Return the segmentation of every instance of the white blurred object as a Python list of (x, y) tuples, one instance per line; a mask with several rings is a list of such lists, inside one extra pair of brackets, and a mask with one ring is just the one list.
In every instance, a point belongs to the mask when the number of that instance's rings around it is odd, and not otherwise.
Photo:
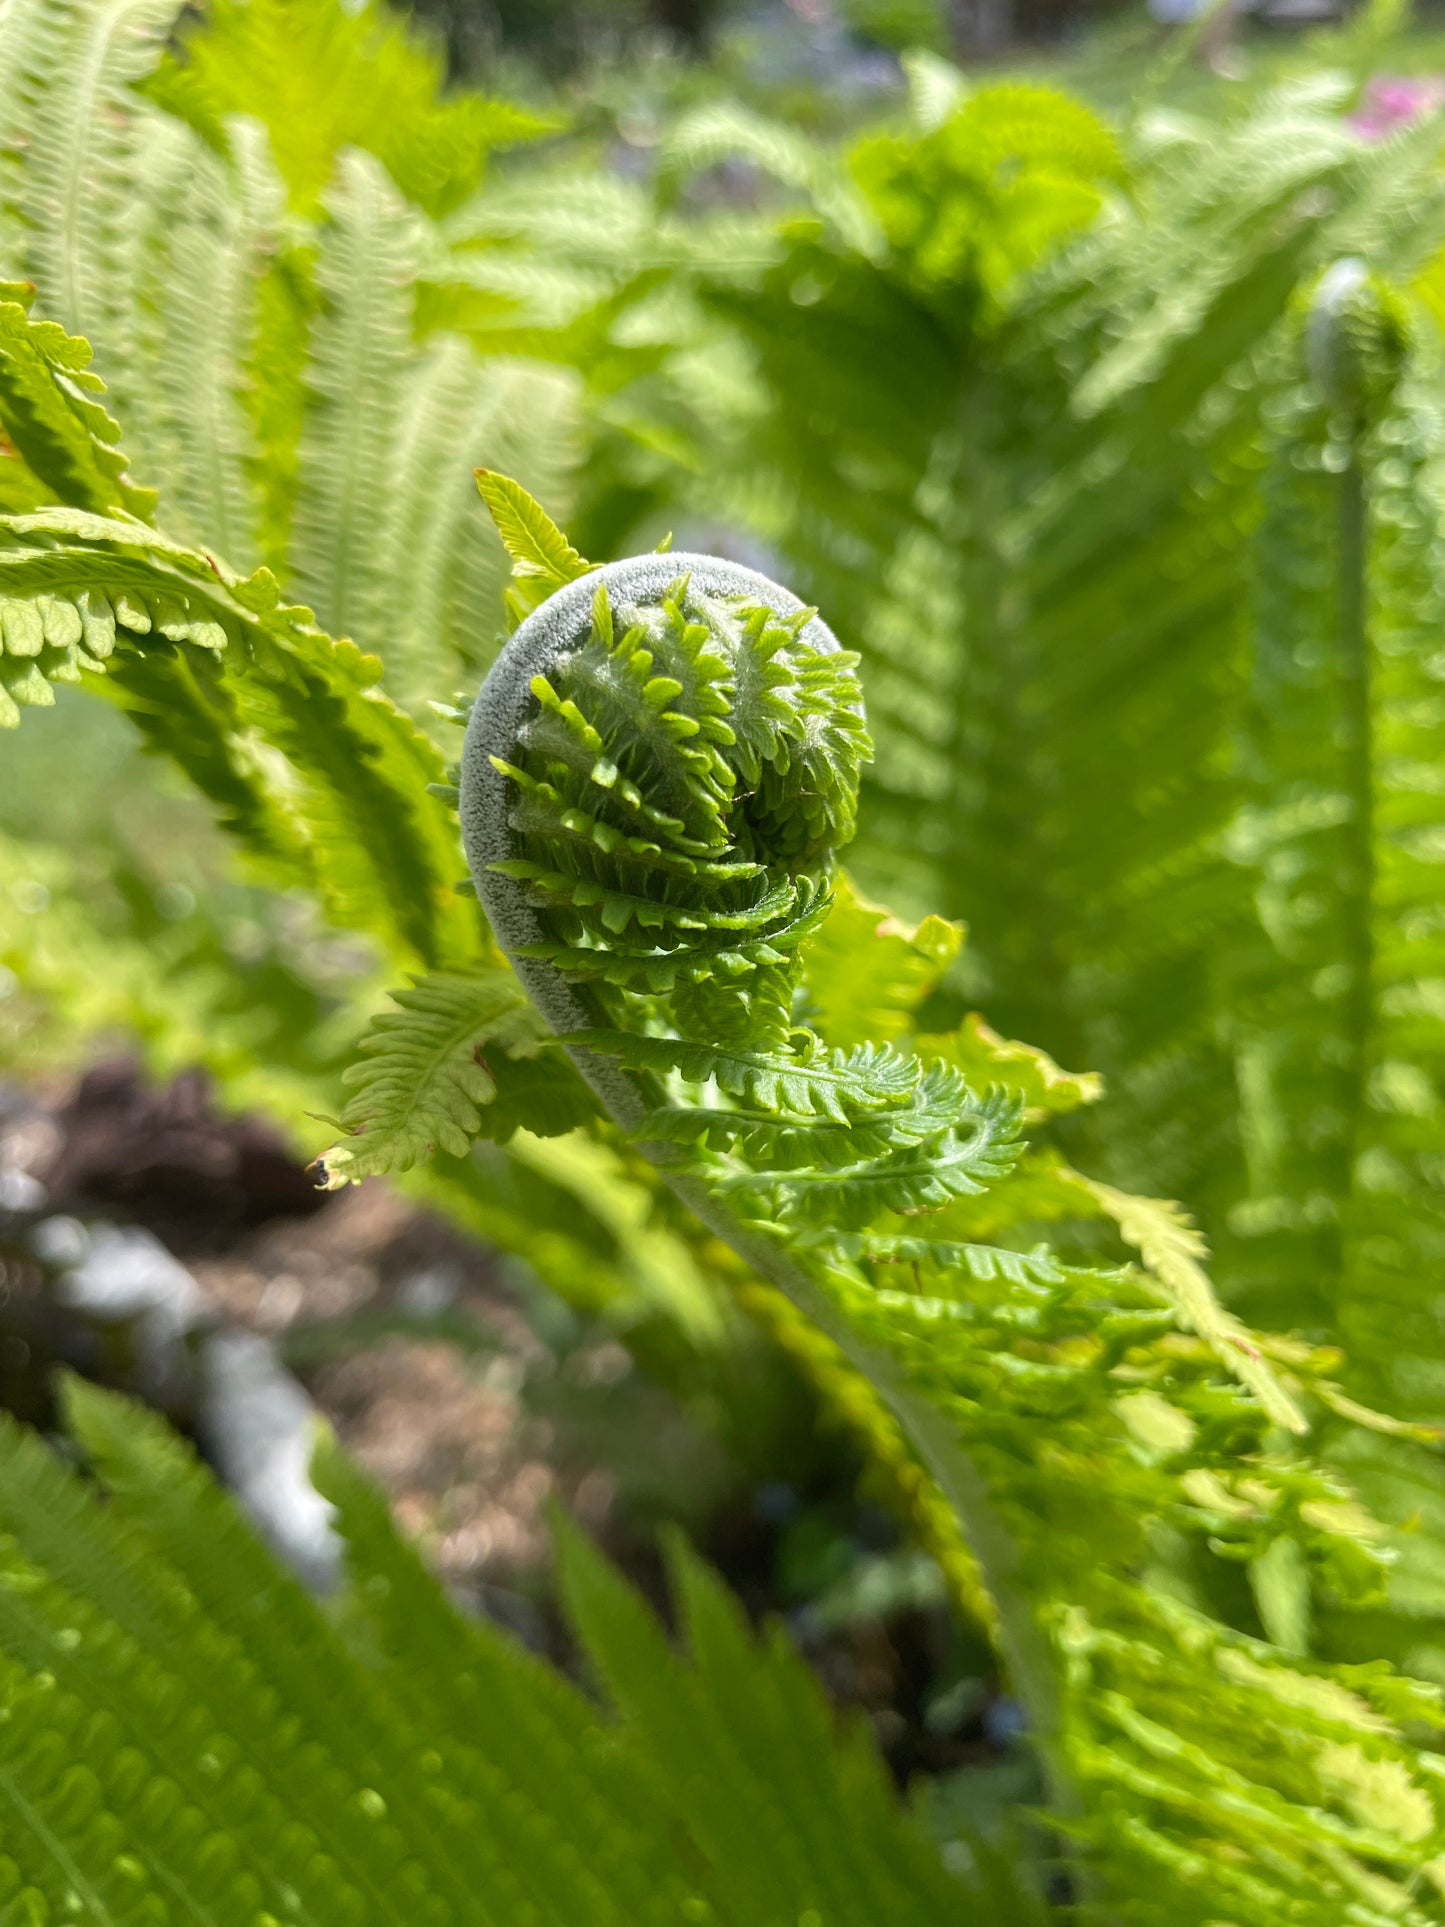
[(197, 1436), (222, 1479), (275, 1551), (308, 1586), (325, 1590), (337, 1581), (341, 1548), (331, 1523), (332, 1509), (311, 1484), (309, 1466), (317, 1418), (311, 1400), (263, 1336), (218, 1326), (214, 1309), (186, 1267), (145, 1229), (57, 1216), (35, 1226), (29, 1239), (36, 1256), (55, 1272), (55, 1301), (105, 1327), (129, 1327), (133, 1346), (135, 1379), (129, 1389), (166, 1408), (180, 1402), (194, 1409)]
[(253, 1333), (225, 1329), (208, 1334), (201, 1351), (200, 1429), (202, 1442), (221, 1477), (276, 1550), (307, 1585), (318, 1590), (330, 1590), (340, 1574), (340, 1543), (332, 1525), (333, 1507), (314, 1489), (309, 1469), (318, 1420), (315, 1408), (297, 1381), (280, 1364), (270, 1343)]

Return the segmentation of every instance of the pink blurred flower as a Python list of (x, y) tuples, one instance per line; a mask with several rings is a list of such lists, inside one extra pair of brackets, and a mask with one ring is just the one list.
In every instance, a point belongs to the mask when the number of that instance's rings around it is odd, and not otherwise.
[(1363, 88), (1356, 113), (1350, 118), (1349, 126), (1364, 139), (1374, 141), (1383, 139), (1421, 115), (1445, 104), (1445, 78), (1438, 76), (1402, 76), (1378, 75), (1369, 80)]

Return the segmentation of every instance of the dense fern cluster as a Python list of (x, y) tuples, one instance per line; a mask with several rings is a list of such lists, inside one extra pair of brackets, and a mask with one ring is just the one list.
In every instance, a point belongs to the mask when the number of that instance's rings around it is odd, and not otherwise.
[[(949, 1060), (968, 1045), (944, 1035), (846, 1054), (809, 1020), (809, 945), (801, 945), (787, 1030), (778, 1027), (767, 966), (718, 944), (706, 920), (647, 925), (637, 907), (690, 901), (709, 826), (732, 785), (708, 788), (749, 728), (742, 679), (719, 647), (714, 674), (699, 673), (716, 627), (686, 617), (702, 562), (678, 579), (650, 559), (582, 575), (525, 619), (471, 711), (461, 799), (477, 888), (528, 989), (611, 1114), (650, 1148), (679, 1197), (876, 1384), (956, 1513), (1060, 1799), (1082, 1799), (1092, 1854), (1130, 1892), (1156, 1884), (1159, 1919), (1181, 1910), (1204, 1852), (1216, 1871), (1192, 1918), (1213, 1918), (1220, 1895), (1325, 1921), (1366, 1893), (1408, 1908), (1412, 1855), (1442, 1824), (1411, 1801), (1377, 1834), (1363, 1818), (1375, 1780), (1425, 1793), (1395, 1735), (1371, 1756), (1332, 1752), (1351, 1724), (1341, 1702), (1307, 1742), (1321, 1815), (1283, 1808), (1286, 1706), (1316, 1690), (1285, 1656), (1304, 1647), (1316, 1598), (1336, 1613), (1378, 1595), (1379, 1579), (1344, 1486), (1282, 1448), (1301, 1410), (1255, 1341), (1212, 1307), (1206, 1282), (1143, 1204), (1089, 1184), (1050, 1159), (1020, 1159), (1020, 1099), (1000, 1050), (990, 1093)], [(1087, 1214), (1091, 1203), (1150, 1251), (1158, 1282), (989, 1247), (989, 1234), (1023, 1217)], [(694, 986), (713, 979), (766, 1014), (740, 1048), (696, 1028)], [(1221, 1623), (1221, 1562), (1247, 1568), (1271, 1648)], [(798, 858), (796, 821), (772, 809), (784, 831), (771, 843), (747, 817), (732, 849), (781, 869)], [(619, 802), (635, 833), (639, 806), (652, 811), (650, 842), (609, 821), (596, 859), (598, 813), (580, 805), (627, 780), (638, 793)], [(1246, 1854), (1258, 1812), (1279, 1815), (1268, 1869), (1255, 1857), (1231, 1881), (1220, 1841)], [(1434, 1719), (1434, 1693), (1397, 1679), (1387, 1689), (1407, 1718)], [(598, 985), (610, 1029), (592, 1027), (580, 981)], [(1235, 1700), (1228, 1741), (1214, 1727), (1220, 1681)], [(1168, 1286), (1200, 1342), (1181, 1351)], [(661, 635), (672, 639), (624, 684), (618, 674)], [(800, 757), (786, 774), (801, 799), (815, 776)], [(1195, 1782), (1206, 1757), (1220, 1777), (1217, 1802)], [(668, 957), (639, 969), (635, 932)], [(623, 599), (637, 575), (653, 584), (651, 605)], [(1150, 1542), (1165, 1518), (1178, 1536), (1171, 1552)], [(581, 848), (586, 869), (561, 873), (561, 852)], [(614, 915), (589, 913), (604, 877)], [(856, 721), (846, 670), (834, 695)], [(1244, 1401), (1229, 1367), (1257, 1389)]]
[[(1431, 261), (1445, 234), (1434, 123), (1369, 146), (1345, 124), (1348, 82), (1331, 77), (1238, 101), (1210, 120), (1142, 103), (1122, 155), (1135, 191), (1033, 267), (1015, 259), (1000, 320), (980, 306), (978, 255), (1005, 214), (980, 193), (969, 202), (973, 251), (957, 246), (925, 288), (904, 258), (811, 232), (763, 275), (709, 279), (705, 302), (750, 342), (758, 399), (719, 484), (788, 555), (810, 595), (855, 608), (878, 750), (856, 863), (864, 877), (894, 879), (916, 903), (967, 916), (976, 936), (961, 994), (984, 999), (1001, 1022), (1107, 1074), (1115, 1100), (1083, 1120), (1074, 1140), (1125, 1185), (1169, 1188), (1200, 1203), (1231, 1290), (1266, 1320), (1335, 1330), (1346, 1303), (1354, 1345), (1389, 1350), (1394, 1317), (1372, 1323), (1371, 1262), (1340, 1231), (1380, 1182), (1429, 1237), (1434, 1179), (1383, 1141), (1411, 1128), (1389, 1090), (1430, 1074), (1433, 1049), (1418, 1018), (1402, 1059), (1393, 1011), (1437, 974), (1424, 911), (1397, 900), (1397, 878), (1430, 840), (1429, 755), (1394, 749), (1400, 718), (1430, 713), (1438, 539), (1439, 336)], [(1080, 196), (1107, 177), (1105, 147), (1066, 137), (1066, 108), (1040, 95), (1014, 107), (995, 190), (1032, 166), (1074, 167)], [(893, 137), (888, 167), (921, 192), (981, 104), (919, 76), (913, 138)], [(1374, 1378), (1373, 1392), (1422, 1417), (1438, 1393)], [(864, 146), (851, 159), (866, 206), (893, 207)], [(797, 453), (826, 418), (834, 459), (804, 475)]]
[[(1423, 1927), (1445, 1914), (1438, 1673), (1438, 1377), (1437, 1212), (1439, 414), (1433, 251), (1445, 234), (1435, 128), (1365, 149), (1327, 89), (1283, 91), (1217, 129), (1144, 111), (1116, 138), (1080, 104), (915, 63), (907, 122), (837, 154), (750, 111), (706, 106), (668, 131), (653, 181), (481, 173), (487, 150), (545, 125), (493, 102), (438, 99), (436, 70), (370, 9), (227, 3), (179, 50), (162, 0), (13, 0), (0, 11), (0, 233), (11, 274), (0, 309), (0, 722), (70, 681), (106, 693), (209, 802), (260, 887), (304, 897), (368, 952), (326, 1004), (285, 967), (238, 978), (202, 907), (176, 950), (95, 930), (55, 853), (16, 854), (58, 899), (43, 917), (0, 895), (0, 956), (76, 1032), (123, 1021), (209, 1063), (230, 1096), (323, 1112), (348, 1085), (324, 1180), (390, 1172), (586, 1307), (614, 1315), (640, 1358), (749, 1412), (744, 1315), (799, 1362), (999, 1655), (1044, 1765), (1057, 1896), (1130, 1921)], [(866, 1749), (834, 1743), (793, 1660), (754, 1649), (710, 1582), (680, 1561), (695, 1663), (680, 1665), (633, 1601), (574, 1548), (565, 1555), (582, 1629), (621, 1723), (442, 1606), (343, 1466), (324, 1468), (360, 1577), (338, 1638), (158, 1432), (80, 1394), (76, 1430), (112, 1497), (95, 1505), (30, 1440), (6, 1439), (0, 1613), (0, 1906), (18, 1920), (116, 1920), (685, 1919), (783, 1927), (1021, 1917), (1037, 1902), (955, 1841), (962, 1885), (890, 1804)], [(577, 483), (594, 553), (663, 509), (746, 525), (859, 646), (862, 665), (793, 594), (729, 561), (663, 552), (593, 568), (517, 484), (484, 472), (488, 532), (466, 471), (502, 459), (548, 487), (573, 466), (584, 386), (596, 456)], [(1245, 1304), (1353, 1345), (1350, 1379), (1328, 1346), (1256, 1333), (1212, 1295), (1203, 1240), (1179, 1208), (1125, 1187), (1198, 1196)], [(892, 918), (839, 867), (853, 833), (859, 873), (975, 923)], [(1113, 1094), (963, 1012), (968, 1001), (1110, 1075)], [(504, 608), (517, 626), (476, 701), (422, 707), (487, 655)], [(751, 207), (710, 205), (710, 170), (731, 157), (751, 171)], [(101, 402), (81, 328), (94, 338), (143, 487)], [(466, 722), (459, 792), (436, 737)], [(482, 909), (460, 888), (455, 801)]]
[(31, 1925), (212, 1920), (233, 1927), (422, 1919), (554, 1927), (684, 1921), (748, 1927), (813, 1917), (854, 1927), (885, 1919), (924, 1926), (987, 1897), (944, 1871), (916, 1822), (898, 1814), (877, 1762), (855, 1734), (839, 1745), (816, 1685), (785, 1644), (755, 1642), (718, 1580), (678, 1547), (672, 1577), (693, 1660), (676, 1656), (647, 1606), (572, 1532), (561, 1547), (569, 1608), (606, 1695), (606, 1710), (486, 1623), (460, 1617), (395, 1534), (382, 1499), (329, 1447), (317, 1469), (349, 1548), (346, 1632), (271, 1559), (211, 1480), (156, 1420), (76, 1384), (67, 1399), (74, 1431), (104, 1498), (8, 1420), (0, 1430), (0, 1707), (0, 1910)]
[[(863, 880), (968, 919), (974, 939), (951, 984), (955, 1007), (979, 1000), (1004, 1027), (1106, 1072), (1112, 1099), (1065, 1127), (1073, 1153), (1124, 1187), (1182, 1194), (1200, 1209), (1229, 1299), (1259, 1322), (1348, 1337), (1355, 1388), (1410, 1421), (1437, 1417), (1445, 1339), (1427, 1279), (1438, 1269), (1436, 815), (1434, 756), (1440, 509), (1440, 126), (1430, 115), (1377, 142), (1350, 126), (1352, 45), (1339, 45), (1340, 68), (1269, 89), (1219, 88), (1203, 113), (1144, 95), (1116, 138), (1081, 131), (1077, 105), (1040, 92), (999, 103), (997, 137), (964, 143), (987, 102), (924, 62), (914, 66), (910, 125), (775, 178), (810, 197), (811, 224), (780, 213), (776, 251), (752, 264), (705, 266), (693, 283), (705, 339), (743, 351), (721, 435), (693, 339), (675, 362), (706, 468), (706, 493), (788, 557), (791, 579), (823, 607), (853, 610), (877, 749), (853, 860)], [(1403, 1535), (1392, 1591), (1405, 1613), (1386, 1643), (1427, 1663), (1445, 1532), (1433, 1461), (1407, 1446), (1341, 1446)], [(716, 164), (719, 148), (680, 128), (669, 159), (675, 181)], [(1008, 197), (1038, 170), (1056, 227), (1035, 230)], [(765, 132), (753, 125), (730, 151), (769, 167)], [(918, 221), (923, 205), (950, 208), (946, 246)], [(830, 460), (809, 460), (822, 425)]]
[(465, 308), (440, 321), (424, 313), (423, 277), (446, 284), (451, 270), (440, 218), (478, 184), (492, 152), (550, 131), (551, 121), (499, 102), (442, 100), (440, 66), (373, 8), (291, 7), (277, 0), (212, 9), (209, 34), (184, 47), (168, 44), (183, 10), (171, 0), (115, 7), (10, 0), (0, 24), (0, 247), (5, 275), (35, 283), (44, 315), (87, 341), (102, 359), (138, 465), (159, 490), (166, 528), (195, 545), (209, 544), (242, 572), (267, 564), (332, 632), (387, 651), (396, 693), (415, 707), (485, 650), (497, 625), (506, 563), (493, 531), (471, 511), (470, 469), (482, 460), (507, 465), (546, 497), (559, 491), (579, 451), (576, 377), (528, 355), (532, 318), (521, 299), (501, 302), (515, 324), (500, 353), (464, 338)]

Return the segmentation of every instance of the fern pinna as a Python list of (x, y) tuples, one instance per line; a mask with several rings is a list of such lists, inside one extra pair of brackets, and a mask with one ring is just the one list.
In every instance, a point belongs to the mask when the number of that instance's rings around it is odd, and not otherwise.
[[(965, 1035), (840, 1048), (815, 966), (835, 890), (845, 917), (861, 908), (838, 871), (868, 750), (855, 665), (814, 611), (753, 572), (711, 557), (656, 555), (591, 569), (536, 517), (511, 533), (535, 601), (470, 709), (459, 800), (473, 880), (521, 982), (616, 1125), (647, 1150), (677, 1197), (879, 1390), (965, 1532), (983, 1604), (1045, 1760), (1060, 1821), (1137, 1919), (1438, 1919), (1445, 1833), (1428, 1766), (1404, 1735), (1439, 1721), (1434, 1691), (1370, 1666), (1329, 1677), (1303, 1660), (1312, 1598), (1348, 1608), (1377, 1590), (1366, 1526), (1338, 1481), (1297, 1454), (1301, 1399), (1332, 1397), (1297, 1347), (1276, 1353), (1293, 1371), (1287, 1387), (1256, 1340), (1213, 1308), (1187, 1239), (1146, 1202), (1122, 1198), (1025, 1149), (1003, 1050), (993, 1090), (965, 1075)], [(1146, 1250), (1153, 1276), (988, 1246), (986, 1229), (1087, 1211), (1089, 1199)], [(517, 502), (493, 477), (483, 483), (505, 529)]]

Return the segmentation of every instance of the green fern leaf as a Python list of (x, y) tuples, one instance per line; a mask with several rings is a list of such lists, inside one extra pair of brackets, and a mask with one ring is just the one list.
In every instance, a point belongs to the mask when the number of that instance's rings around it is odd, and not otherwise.
[(388, 588), (382, 574), (386, 554), (376, 540), (391, 485), (387, 460), (401, 428), (405, 373), (412, 355), (414, 288), (423, 239), (419, 223), (377, 161), (353, 149), (345, 155), (327, 200), (316, 271), (322, 306), (311, 327), (306, 375), (307, 403), (298, 441), (296, 498), (288, 561), (300, 592), (328, 630), (374, 648), (384, 644)]
[(525, 583), (526, 606), (532, 606), (565, 584), (589, 572), (593, 567), (574, 550), (544, 511), (520, 485), (507, 476), (480, 468), (476, 474), (477, 488), (488, 507), (520, 583)]
[[(344, 1919), (401, 1923), (415, 1912), (505, 1927), (528, 1917), (543, 1927), (669, 1927), (680, 1918), (737, 1927), (802, 1919), (817, 1905), (842, 1927), (933, 1927), (962, 1906), (992, 1923), (896, 1801), (867, 1739), (856, 1731), (838, 1738), (819, 1688), (783, 1642), (752, 1637), (712, 1576), (679, 1555), (674, 1572), (694, 1655), (675, 1656), (652, 1614), (570, 1533), (563, 1543), (570, 1592), (616, 1693), (603, 1707), (492, 1626), (463, 1618), (397, 1537), (379, 1495), (329, 1446), (321, 1450), (320, 1481), (336, 1505), (350, 1555), (346, 1611), (329, 1615), (280, 1569), (192, 1455), (151, 1414), (71, 1381), (66, 1404), (95, 1479), (84, 1480), (8, 1418), (0, 1426), (0, 1907), (33, 1924), (83, 1911), (99, 1927), (145, 1919), (250, 1920), (258, 1914), (318, 1927)], [(685, 1769), (674, 1754), (691, 1726), (694, 1749)], [(755, 1852), (760, 1822), (772, 1851)]]
[[(159, 748), (179, 762), (234, 823), (247, 825), (266, 863), (268, 879), (319, 887), (336, 922), (374, 934), (403, 964), (463, 968), (489, 948), (475, 918), (454, 894), (454, 823), (426, 790), (445, 774), (440, 754), (375, 688), (381, 664), (319, 633), (306, 610), (286, 607), (266, 570), (247, 577), (144, 526), (56, 508), (0, 522), (0, 597), (24, 609), (17, 632), (22, 652), (44, 640), (45, 597), (72, 612), (57, 617), (68, 639), (81, 623), (79, 668), (94, 670), (102, 661), (84, 648), (85, 624), (105, 653), (107, 685)], [(285, 759), (280, 772), (257, 765), (250, 732)], [(36, 671), (35, 656), (15, 655), (21, 679)], [(222, 641), (219, 672), (209, 667)]]
[(720, 1090), (754, 1103), (767, 1112), (782, 1110), (802, 1118), (823, 1117), (845, 1126), (857, 1115), (903, 1106), (917, 1088), (919, 1067), (886, 1047), (861, 1046), (853, 1051), (794, 1058), (713, 1046), (691, 1039), (658, 1037), (598, 1029), (575, 1032), (571, 1037), (580, 1047), (614, 1057), (630, 1068), (653, 1072), (675, 1071), (689, 1083), (701, 1085), (715, 1080)]
[(1305, 1419), (1279, 1383), (1278, 1377), (1240, 1321), (1221, 1307), (1198, 1260), (1208, 1255), (1208, 1245), (1181, 1208), (1170, 1202), (1128, 1196), (1090, 1180), (1079, 1180), (1108, 1215), (1114, 1219), (1126, 1241), (1136, 1246), (1149, 1273), (1168, 1291), (1184, 1322), (1206, 1340), (1240, 1381), (1249, 1386), (1275, 1421), (1295, 1433), (1308, 1430)]
[(922, 1267), (945, 1276), (956, 1274), (982, 1284), (1002, 1279), (1016, 1285), (1061, 1283), (1062, 1275), (1058, 1261), (1042, 1247), (1029, 1253), (991, 1245), (962, 1244), (936, 1239), (883, 1232), (843, 1233), (825, 1230), (802, 1235), (803, 1246), (814, 1244), (857, 1263)]
[(112, 351), (121, 346), (129, 325), (131, 192), (149, 112), (133, 85), (155, 67), (179, 10), (172, 0), (87, 0), (79, 6), (56, 5), (54, 0), (22, 0), (7, 8), (6, 31), (14, 39), (0, 93), (0, 136), (8, 154), (23, 154), (23, 164), (8, 169), (0, 203), (13, 217), (9, 261), (35, 285), (45, 313), (95, 346), (102, 364), (115, 369)]
[(1096, 1074), (1065, 1072), (1049, 1055), (1037, 1048), (1002, 1038), (976, 1014), (969, 1015), (957, 1031), (946, 1035), (919, 1035), (915, 1047), (926, 1060), (940, 1059), (957, 1067), (975, 1083), (986, 1085), (996, 1083), (1014, 1092), (1032, 1114), (1059, 1115), (1098, 1101), (1104, 1095), (1102, 1079)]
[(675, 1539), (670, 1546), (673, 1589), (684, 1616), (693, 1664), (675, 1658), (643, 1601), (571, 1530), (561, 1536), (562, 1571), (569, 1611), (646, 1770), (653, 1799), (696, 1837), (717, 1877), (724, 1917), (747, 1921), (816, 1917), (866, 1927), (881, 1920), (925, 1923), (947, 1919), (961, 1897), (921, 1839), (899, 1820), (875, 1759), (856, 1730), (837, 1736), (816, 1684), (778, 1633), (758, 1643), (718, 1581)]
[(484, 1054), (487, 1045), (514, 1058), (535, 1055), (545, 1034), (518, 983), (500, 969), (474, 978), (437, 974), (414, 980), (411, 988), (392, 993), (395, 1010), (377, 1015), (358, 1041), (362, 1059), (345, 1073), (344, 1081), (355, 1089), (339, 1120), (351, 1134), (323, 1154), (321, 1164), (327, 1188), (407, 1169), (441, 1149), (455, 1156), (464, 1153), (481, 1128), (480, 1108), (496, 1098), (497, 1086)]
[(412, 368), (401, 403), (399, 431), (391, 462), (382, 572), (388, 603), (377, 646), (385, 652), (388, 687), (417, 714), (427, 698), (457, 680), (474, 681), (485, 665), (503, 620), (507, 557), (490, 519), (478, 513), (471, 471), (479, 459), (514, 472), (528, 489), (550, 501), (564, 499), (581, 444), (578, 420), (578, 384), (570, 370), (501, 356), (483, 356), (457, 335), (432, 336), (425, 354)]
[[(760, 1168), (719, 1175), (717, 1182), (722, 1193), (741, 1198), (752, 1213), (765, 1201), (777, 1218), (835, 1225), (846, 1230), (864, 1227), (887, 1212), (912, 1214), (938, 1210), (958, 1198), (976, 1194), (1009, 1173), (1023, 1148), (1018, 1134), (1022, 1114), (1016, 1101), (999, 1091), (977, 1100), (957, 1080), (949, 1095), (958, 1115), (947, 1131), (910, 1146), (906, 1124), (889, 1150), (877, 1157), (829, 1168), (797, 1170)], [(890, 1124), (898, 1113), (884, 1113)]]
[(883, 253), (883, 239), (871, 210), (835, 158), (793, 128), (734, 103), (716, 103), (680, 116), (669, 129), (659, 157), (660, 186), (673, 194), (686, 179), (728, 160), (744, 160), (778, 184), (803, 192), (820, 215), (831, 223), (852, 247), (876, 259)]
[(57, 501), (103, 514), (118, 510), (146, 518), (155, 506), (155, 492), (138, 487), (128, 476), (126, 458), (116, 445), (120, 430), (95, 397), (105, 386), (90, 369), (91, 352), (86, 341), (68, 335), (57, 323), (33, 320), (28, 311), (34, 291), (27, 286), (0, 289), (0, 382), (0, 421), (10, 441), (37, 478)]
[(867, 1041), (880, 1042), (899, 1038), (911, 1029), (914, 1011), (941, 981), (957, 955), (962, 941), (962, 927), (931, 916), (913, 928), (891, 917), (880, 905), (872, 904), (846, 876), (840, 879), (829, 920), (810, 942), (803, 961), (817, 1028), (830, 1044), (850, 1048)]
[(475, 188), (492, 151), (555, 131), (561, 123), (555, 116), (469, 93), (445, 94), (445, 69), (436, 49), (372, 3), (352, 10), (333, 0), (223, 0), (182, 38), (180, 47), (146, 83), (147, 96), (192, 125), (221, 152), (226, 145), (226, 123), (244, 115), (264, 125), (295, 205), (312, 212), (333, 179), (337, 158), (348, 147), (375, 154), (406, 197), (436, 215), (461, 200)]

